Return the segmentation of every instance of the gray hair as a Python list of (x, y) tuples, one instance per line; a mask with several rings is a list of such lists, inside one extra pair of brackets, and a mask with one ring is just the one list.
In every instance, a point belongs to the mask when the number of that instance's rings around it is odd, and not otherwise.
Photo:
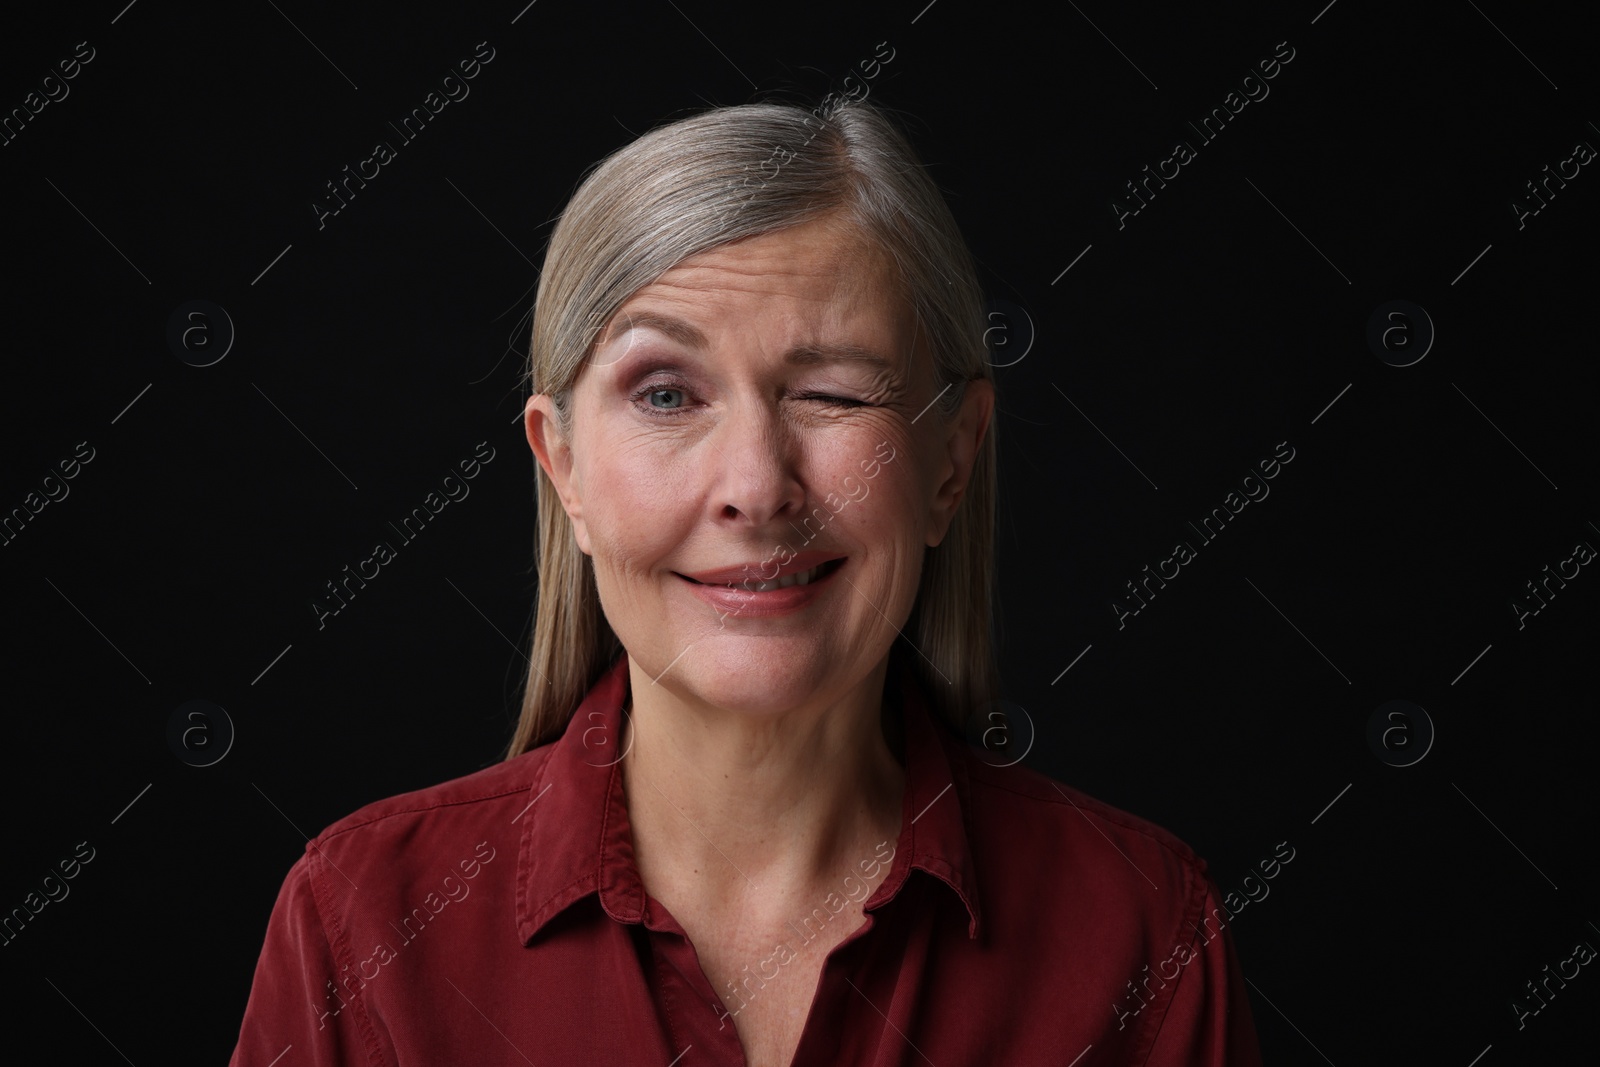
[[(571, 393), (598, 335), (623, 303), (683, 260), (718, 246), (840, 213), (889, 254), (933, 357), (935, 383), (948, 383), (934, 410), (947, 419), (959, 409), (968, 381), (993, 378), (984, 343), (983, 298), (972, 259), (953, 216), (905, 137), (877, 106), (847, 101), (820, 113), (790, 104), (760, 103), (714, 109), (655, 129), (604, 159), (578, 188), (552, 233), (536, 296), (528, 374), (531, 391), (551, 396), (563, 434), (570, 434)], [(942, 544), (927, 550), (915, 606), (892, 652), (914, 672), (938, 717), (962, 732), (969, 717), (994, 704), (997, 688), (991, 628), (995, 510), (996, 446), (992, 419), (963, 498)], [(537, 481), (539, 592), (528, 673), (519, 721), (508, 750), (508, 759), (559, 736), (594, 682), (623, 650), (601, 609), (591, 563), (578, 546), (572, 524), (542, 467)]]

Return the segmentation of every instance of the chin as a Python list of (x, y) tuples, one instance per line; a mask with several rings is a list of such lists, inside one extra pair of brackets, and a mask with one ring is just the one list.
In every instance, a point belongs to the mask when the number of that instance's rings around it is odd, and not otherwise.
[(778, 639), (718, 634), (705, 639), (683, 656), (662, 681), (680, 695), (716, 706), (759, 714), (782, 712), (810, 698), (828, 680), (829, 664), (838, 660), (827, 654), (820, 639), (808, 648), (794, 648), (794, 642)]

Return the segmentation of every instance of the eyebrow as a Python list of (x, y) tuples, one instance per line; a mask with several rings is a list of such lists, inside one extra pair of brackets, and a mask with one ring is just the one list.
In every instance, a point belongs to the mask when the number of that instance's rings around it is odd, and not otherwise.
[[(856, 362), (886, 370), (893, 370), (893, 362), (875, 350), (857, 344), (833, 342), (806, 342), (792, 348), (785, 356), (785, 362), (797, 366), (817, 365), (835, 362)], [(650, 328), (685, 346), (703, 350), (710, 347), (706, 336), (697, 328), (684, 320), (648, 311), (620, 312), (607, 333), (612, 337), (631, 329)]]
[(710, 346), (705, 335), (691, 324), (679, 319), (646, 311), (628, 312), (618, 312), (616, 319), (606, 331), (609, 340), (628, 330), (643, 328), (653, 329), (688, 347), (703, 349)]

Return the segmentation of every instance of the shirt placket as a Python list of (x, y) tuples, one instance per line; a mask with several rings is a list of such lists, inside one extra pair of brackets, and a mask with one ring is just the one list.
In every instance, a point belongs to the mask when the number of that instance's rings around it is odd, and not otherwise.
[(654, 988), (658, 1010), (667, 1027), (668, 1042), (684, 1067), (692, 1064), (744, 1066), (743, 1050), (731, 1018), (723, 1019), (722, 1004), (700, 966), (697, 955), (685, 932), (657, 902), (647, 904), (645, 922), (657, 978)]

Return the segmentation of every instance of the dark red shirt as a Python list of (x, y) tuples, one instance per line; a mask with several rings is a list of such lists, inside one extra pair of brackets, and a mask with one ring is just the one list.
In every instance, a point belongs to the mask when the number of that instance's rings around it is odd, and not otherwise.
[[(560, 739), (480, 772), (364, 807), (321, 832), (291, 869), (272, 913), (232, 1063), (238, 1067), (333, 1065), (743, 1065), (744, 1059), (732, 1017), (790, 958), (785, 945), (751, 962), (736, 990), (713, 990), (684, 930), (639, 880), (619, 767), (595, 738), (618, 738), (628, 678), (625, 656), (596, 684)], [(1171, 834), (1019, 765), (999, 768), (936, 720), (908, 678), (901, 707), (906, 778), (900, 836), (860, 864), (888, 863), (889, 872), (864, 904), (865, 923), (827, 953), (793, 1067), (971, 1065), (1256, 1067), (1259, 1057), (1247, 998), (1220, 898), (1201, 860)], [(852, 874), (808, 916), (795, 916), (795, 947), (867, 887)]]

